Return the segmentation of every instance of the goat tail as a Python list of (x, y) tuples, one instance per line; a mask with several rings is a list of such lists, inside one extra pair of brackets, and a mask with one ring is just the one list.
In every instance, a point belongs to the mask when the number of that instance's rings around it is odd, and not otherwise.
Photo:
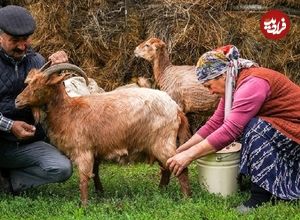
[(189, 124), (188, 120), (186, 116), (182, 111), (178, 110), (178, 115), (180, 119), (180, 123), (178, 132), (178, 136), (179, 144), (181, 145), (187, 141), (191, 136), (190, 127), (189, 129)]

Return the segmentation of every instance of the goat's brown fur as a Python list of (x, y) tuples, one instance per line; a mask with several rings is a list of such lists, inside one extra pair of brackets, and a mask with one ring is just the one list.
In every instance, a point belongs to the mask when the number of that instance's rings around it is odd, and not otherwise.
[[(43, 108), (46, 114), (42, 123), (52, 144), (56, 146), (68, 156), (78, 167), (80, 180), (81, 202), (86, 206), (88, 199), (88, 180), (96, 174), (94, 178), (96, 190), (102, 191), (102, 186), (98, 174), (98, 168), (99, 160), (104, 159), (119, 161), (132, 161), (142, 154), (146, 154), (150, 158), (155, 158), (163, 168), (163, 172), (160, 187), (167, 184), (170, 174), (165, 165), (168, 158), (174, 155), (176, 150), (176, 140), (178, 135), (181, 144), (190, 137), (187, 120), (177, 104), (164, 92), (145, 88), (126, 88), (122, 90), (117, 90), (96, 95), (77, 97), (72, 98), (67, 96), (62, 83), (64, 77), (53, 73), (49, 78), (34, 69), (30, 74), (30, 79), (26, 88), (16, 99), (16, 107), (21, 108), (28, 106), (35, 108)], [(190, 191), (186, 169), (179, 178), (182, 192), (186, 195), (190, 195)]]
[(137, 57), (141, 57), (151, 62), (153, 69), (153, 74), (157, 85), (161, 90), (165, 91), (178, 103), (185, 113), (195, 112), (196, 113), (200, 112), (202, 114), (206, 115), (210, 115), (214, 110), (218, 101), (218, 97), (216, 95), (212, 95), (197, 79), (196, 74), (196, 66), (191, 66), (185, 65), (177, 66), (172, 64), (169, 58), (169, 54), (167, 50), (166, 45), (163, 41), (157, 38), (151, 38), (137, 46), (134, 52)]

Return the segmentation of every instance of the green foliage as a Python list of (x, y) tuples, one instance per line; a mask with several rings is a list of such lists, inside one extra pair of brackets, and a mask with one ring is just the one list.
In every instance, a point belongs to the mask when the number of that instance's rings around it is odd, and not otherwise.
[(86, 219), (121, 219), (127, 220), (136, 219), (140, 220), (147, 219), (168, 219), (172, 220), (199, 219), (215, 220), (222, 219), (254, 219), (274, 219), (278, 220), (283, 219), (300, 219), (300, 203), (285, 203), (281, 202), (274, 206), (267, 204), (248, 214), (241, 215), (233, 209), (249, 197), (249, 191), (239, 192), (234, 195), (224, 198), (218, 195), (210, 194), (201, 188), (198, 183), (197, 168), (195, 163), (190, 166), (190, 178), (193, 195), (190, 199), (182, 199), (177, 178), (172, 178), (169, 186), (165, 189), (161, 190), (157, 187), (160, 177), (160, 171), (157, 164), (152, 166), (141, 164), (122, 166), (114, 164), (100, 164), (100, 170), (101, 178), (105, 191), (104, 195), (97, 197), (93, 189), (93, 185), (91, 180), (89, 196), (90, 194), (89, 206), (85, 209), (79, 206), (79, 191), (78, 176), (75, 168), (73, 177), (64, 183), (56, 184), (51, 184), (30, 190), (21, 196), (13, 197), (13, 196), (1, 194), (0, 207), (1, 212), (0, 219), (8, 219), (12, 220), (17, 219)]

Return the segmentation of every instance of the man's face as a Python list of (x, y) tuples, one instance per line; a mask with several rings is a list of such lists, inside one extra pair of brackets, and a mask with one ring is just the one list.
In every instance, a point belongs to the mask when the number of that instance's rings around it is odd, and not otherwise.
[(30, 40), (29, 36), (24, 36), (18, 37), (9, 35), (5, 33), (1, 33), (0, 36), (0, 45), (9, 56), (17, 60), (21, 59), (25, 54), (30, 44)]

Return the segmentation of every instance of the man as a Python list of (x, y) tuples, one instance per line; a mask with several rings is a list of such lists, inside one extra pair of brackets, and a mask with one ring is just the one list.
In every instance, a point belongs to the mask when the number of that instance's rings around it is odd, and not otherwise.
[[(15, 108), (15, 98), (25, 87), (24, 81), (29, 71), (33, 68), (39, 68), (45, 63), (45, 59), (39, 54), (33, 51), (30, 45), (30, 36), (34, 33), (36, 26), (35, 21), (30, 13), (25, 8), (18, 6), (10, 5), (0, 9), (0, 167), (6, 171), (5, 178), (0, 178), (0, 183), (3, 191), (15, 194), (29, 188), (44, 184), (65, 181), (72, 175), (72, 165), (69, 159), (67, 158), (54, 147), (46, 142), (46, 137), (40, 125), (34, 126), (34, 121), (32, 113), (30, 109), (19, 110)], [(55, 64), (69, 61), (67, 55), (64, 51), (58, 51), (49, 57), (51, 64)]]

